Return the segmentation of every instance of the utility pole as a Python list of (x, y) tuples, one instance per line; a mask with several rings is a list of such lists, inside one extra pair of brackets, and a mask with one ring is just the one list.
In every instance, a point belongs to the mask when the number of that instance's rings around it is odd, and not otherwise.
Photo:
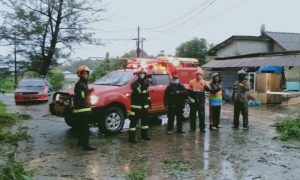
[[(142, 51), (143, 53), (143, 40), (144, 42), (145, 38), (140, 38), (140, 28), (138, 25), (138, 33), (137, 38), (131, 39), (136, 41), (137, 50), (136, 48), (137, 57), (140, 57), (141, 53)], [(142, 50), (140, 49), (140, 45), (142, 42)]]
[(16, 33), (14, 33), (14, 63), (15, 67), (14, 71), (15, 79), (15, 85), (17, 85), (17, 59), (16, 55), (17, 57), (16, 43)]
[(137, 57), (140, 57), (140, 28), (138, 25), (138, 32), (137, 45)]
[(141, 49), (142, 56), (143, 58), (144, 54), (143, 44), (146, 39), (145, 38), (141, 38)]

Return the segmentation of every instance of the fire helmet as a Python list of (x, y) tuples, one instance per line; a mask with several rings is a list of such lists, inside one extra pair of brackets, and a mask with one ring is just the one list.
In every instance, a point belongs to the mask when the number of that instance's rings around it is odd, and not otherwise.
[(78, 66), (77, 73), (78, 77), (82, 76), (81, 75), (84, 71), (89, 73), (90, 71), (88, 67), (86, 66), (80, 66), (79, 68)]
[(200, 75), (204, 75), (204, 74), (203, 70), (199, 67), (198, 67), (195, 73), (195, 75), (200, 74)]
[(246, 72), (244, 70), (240, 70), (236, 73), (239, 75), (246, 75)]
[(141, 67), (136, 70), (136, 74), (139, 74), (144, 73), (146, 76), (147, 72), (144, 68)]

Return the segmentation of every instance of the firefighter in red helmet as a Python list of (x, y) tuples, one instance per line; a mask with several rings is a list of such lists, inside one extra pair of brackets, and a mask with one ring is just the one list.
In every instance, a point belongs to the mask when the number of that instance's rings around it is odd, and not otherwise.
[(151, 106), (149, 92), (149, 84), (146, 78), (147, 73), (145, 69), (143, 68), (139, 68), (136, 73), (138, 77), (137, 80), (134, 81), (131, 86), (132, 90), (131, 99), (131, 110), (129, 116), (130, 121), (129, 132), (129, 142), (133, 143), (137, 143), (136, 136), (136, 126), (139, 120), (140, 118), (141, 120), (141, 138), (144, 140), (152, 140), (149, 138), (148, 131), (148, 127), (149, 129), (148, 122), (148, 111)]
[(75, 127), (78, 140), (78, 146), (80, 146), (85, 150), (96, 150), (96, 148), (90, 146), (89, 143), (89, 125), (88, 127), (90, 117), (91, 115), (91, 110), (89, 100), (90, 95), (93, 90), (88, 88), (88, 83), (89, 73), (90, 71), (88, 67), (84, 66), (80, 66), (77, 70), (77, 74), (79, 78), (78, 82), (75, 84), (74, 93), (75, 93), (74, 100), (74, 114), (76, 121), (76, 125)]

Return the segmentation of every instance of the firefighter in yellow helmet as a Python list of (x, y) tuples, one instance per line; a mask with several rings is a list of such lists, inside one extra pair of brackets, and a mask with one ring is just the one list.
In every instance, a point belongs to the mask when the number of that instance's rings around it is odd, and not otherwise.
[(144, 140), (152, 140), (149, 138), (148, 131), (148, 127), (149, 129), (148, 122), (148, 111), (151, 106), (149, 92), (149, 84), (146, 78), (147, 73), (145, 69), (141, 68), (139, 68), (136, 73), (138, 77), (137, 80), (134, 81), (131, 86), (132, 90), (131, 99), (131, 111), (129, 115), (130, 122), (129, 131), (129, 142), (133, 143), (137, 143), (136, 136), (136, 126), (139, 120), (140, 118), (141, 120), (141, 138)]
[(79, 78), (79, 80), (75, 85), (74, 91), (75, 95), (74, 100), (74, 114), (76, 122), (76, 126), (75, 127), (78, 140), (78, 146), (80, 146), (85, 150), (96, 150), (96, 148), (90, 146), (89, 143), (89, 119), (91, 115), (91, 110), (89, 101), (89, 97), (93, 89), (89, 89), (88, 87), (88, 83), (89, 73), (90, 71), (88, 67), (84, 66), (80, 66), (77, 71), (77, 74)]
[(199, 123), (200, 132), (205, 134), (205, 91), (210, 91), (210, 86), (208, 82), (204, 80), (204, 73), (201, 68), (198, 68), (196, 72), (195, 71), (196, 78), (190, 81), (189, 88), (189, 98), (191, 102), (191, 109), (190, 128), (190, 132), (195, 132), (196, 130), (196, 114), (198, 111)]

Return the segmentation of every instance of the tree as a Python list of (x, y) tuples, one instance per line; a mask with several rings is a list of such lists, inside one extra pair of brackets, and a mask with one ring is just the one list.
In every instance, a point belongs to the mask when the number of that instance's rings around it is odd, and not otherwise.
[(68, 57), (72, 51), (72, 45), (83, 43), (98, 43), (93, 37), (93, 33), (86, 32), (88, 25), (94, 22), (98, 22), (102, 20), (100, 15), (104, 10), (102, 7), (101, 0), (20, 0), (0, 0), (7, 10), (4, 15), (4, 20), (3, 24), (0, 28), (0, 40), (4, 40), (10, 44), (17, 42), (18, 54), (29, 60), (27, 69), (30, 70), (35, 71), (42, 75), (46, 75), (49, 70), (50, 65), (56, 64), (57, 59)]
[(48, 78), (47, 78), (52, 86), (53, 86), (53, 90), (56, 91), (60, 90), (64, 85), (64, 75), (62, 71), (58, 69), (54, 69), (50, 71), (49, 74)]
[(201, 38), (202, 39), (195, 38), (191, 40), (183, 43), (179, 45), (176, 49), (176, 52), (177, 56), (181, 57), (194, 58), (198, 59), (200, 64), (204, 64), (206, 61), (206, 53), (208, 49), (207, 41), (205, 39)]
[(106, 74), (111, 71), (114, 70), (120, 69), (124, 67), (127, 63), (126, 59), (108, 59), (105, 61), (101, 61), (101, 62), (98, 66), (93, 72), (91, 75), (90, 80), (92, 82), (98, 79)]
[[(136, 50), (132, 50), (128, 52), (123, 55), (122, 58), (136, 58), (137, 56)], [(153, 56), (149, 55), (148, 55), (146, 51), (142, 51), (144, 52), (141, 52), (141, 58), (155, 58)]]
[(88, 67), (92, 70), (94, 70), (96, 66), (97, 67), (102, 61), (106, 61), (103, 59), (79, 59), (73, 60), (75, 59), (70, 59), (69, 58), (68, 63), (58, 67), (60, 69), (64, 71), (69, 71), (73, 73), (75, 73), (77, 72), (77, 68), (82, 65), (84, 65)]

